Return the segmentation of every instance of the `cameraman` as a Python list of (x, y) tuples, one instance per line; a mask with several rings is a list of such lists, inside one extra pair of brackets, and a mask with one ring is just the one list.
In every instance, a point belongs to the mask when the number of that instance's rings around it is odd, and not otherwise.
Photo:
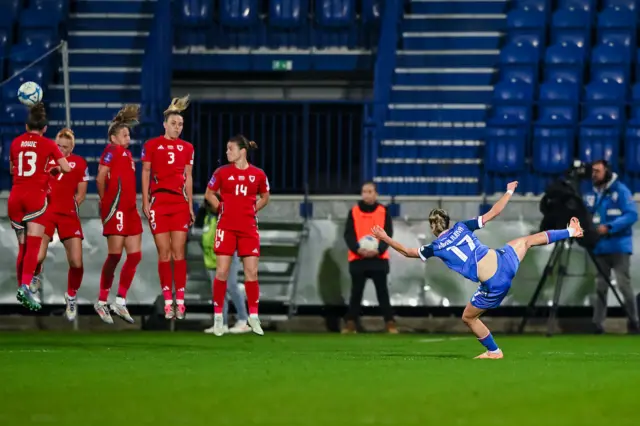
[[(628, 322), (628, 332), (633, 333), (638, 333), (638, 313), (636, 299), (633, 293), (630, 280), (630, 257), (632, 253), (632, 226), (638, 219), (638, 213), (630, 191), (627, 186), (618, 180), (617, 174), (612, 172), (606, 160), (598, 160), (592, 164), (592, 173), (593, 191), (583, 195), (585, 204), (593, 216), (593, 222), (596, 230), (600, 237), (593, 252), (602, 271), (610, 277), (612, 268), (614, 270), (618, 287), (623, 297), (626, 308), (634, 322)], [(593, 320), (595, 332), (599, 334), (604, 333), (603, 325), (606, 318), (608, 285), (604, 278), (598, 274), (595, 299)]]

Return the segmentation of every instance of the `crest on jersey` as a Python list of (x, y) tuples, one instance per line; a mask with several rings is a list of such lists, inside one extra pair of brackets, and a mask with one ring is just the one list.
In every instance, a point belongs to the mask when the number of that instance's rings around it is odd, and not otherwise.
[(181, 145), (177, 145), (177, 149), (180, 151), (184, 150), (183, 149), (183, 146)]
[(251, 175), (249, 177), (249, 181), (253, 183), (255, 180), (255, 176)]
[(123, 225), (121, 224), (119, 224), (115, 227), (117, 227), (118, 232), (122, 232), (123, 228)]
[(75, 168), (76, 164), (75, 162), (69, 162), (69, 166), (72, 168)]
[(215, 248), (219, 248), (220, 244), (220, 241), (216, 241), (215, 244)]
[(154, 222), (152, 222), (151, 225), (152, 230), (155, 230), (156, 228), (156, 223)]
[(113, 156), (111, 152), (108, 152), (105, 156), (103, 161), (105, 162), (103, 163), (109, 164), (113, 158)]

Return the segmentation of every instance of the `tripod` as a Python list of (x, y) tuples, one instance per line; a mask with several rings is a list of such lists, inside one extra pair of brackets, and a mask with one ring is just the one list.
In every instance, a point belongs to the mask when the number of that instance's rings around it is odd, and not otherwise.
[[(558, 273), (556, 277), (553, 300), (549, 314), (547, 326), (547, 336), (553, 336), (555, 321), (557, 315), (564, 277), (567, 275), (567, 269), (574, 240), (570, 240), (556, 243), (545, 268), (542, 276), (528, 305), (518, 330), (522, 334), (529, 318), (535, 310), (535, 306), (548, 277), (553, 273), (554, 269), (558, 266)], [(610, 281), (610, 276), (603, 271), (600, 265), (596, 260), (592, 250), (586, 250), (597, 269), (599, 275), (604, 278), (609, 288), (624, 311), (629, 320), (633, 321), (617, 291)], [(595, 292), (606, 305), (606, 300), (602, 300), (605, 297), (597, 292)], [(563, 260), (563, 253), (565, 255)]]

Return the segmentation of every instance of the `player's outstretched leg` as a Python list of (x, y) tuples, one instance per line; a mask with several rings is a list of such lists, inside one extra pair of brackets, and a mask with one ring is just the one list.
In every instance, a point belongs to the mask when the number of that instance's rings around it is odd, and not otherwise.
[(131, 285), (142, 256), (140, 251), (135, 252), (127, 252), (127, 257), (121, 270), (118, 291), (115, 303), (111, 303), (111, 311), (124, 320), (129, 323), (135, 323), (126, 306), (126, 296)]
[(476, 359), (503, 359), (503, 354), (496, 343), (490, 331), (486, 326), (479, 318), (487, 310), (478, 308), (469, 303), (468, 303), (463, 313), (462, 318), (463, 322), (467, 325), (478, 339), (478, 341), (487, 349), (484, 353), (474, 358)]
[(520, 261), (523, 260), (529, 248), (536, 246), (547, 245), (566, 239), (574, 237), (581, 238), (584, 234), (578, 219), (576, 217), (572, 217), (568, 226), (566, 229), (558, 230), (550, 230), (519, 238), (508, 243), (512, 247), (513, 247)]
[(98, 301), (95, 303), (94, 308), (97, 314), (98, 314), (102, 321), (108, 324), (113, 324), (113, 320), (110, 314), (107, 303), (109, 293), (113, 283), (115, 270), (121, 258), (121, 253), (109, 253), (103, 265), (101, 273), (99, 296)]

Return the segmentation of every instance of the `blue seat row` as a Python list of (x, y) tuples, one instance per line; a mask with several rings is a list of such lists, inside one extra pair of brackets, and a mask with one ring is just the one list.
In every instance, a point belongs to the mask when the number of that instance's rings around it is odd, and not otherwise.
[(178, 48), (190, 46), (200, 46), (223, 49), (250, 48), (254, 49), (264, 47), (273, 49), (290, 48), (307, 49), (312, 48), (370, 48), (376, 44), (377, 28), (383, 2), (382, 0), (272, 0), (265, 1), (251, 0), (180, 0), (173, 3), (176, 7), (175, 32), (175, 43)]

